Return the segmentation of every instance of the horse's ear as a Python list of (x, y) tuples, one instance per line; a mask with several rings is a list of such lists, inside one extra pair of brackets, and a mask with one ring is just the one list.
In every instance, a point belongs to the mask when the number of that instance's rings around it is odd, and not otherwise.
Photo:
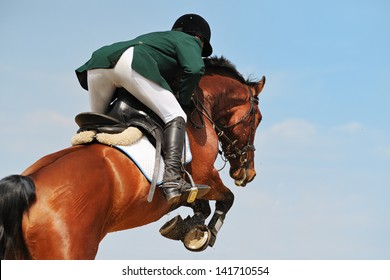
[(255, 90), (256, 96), (258, 96), (263, 89), (264, 86), (266, 81), (266, 77), (264, 75), (261, 79), (261, 80), (258, 81), (254, 88)]

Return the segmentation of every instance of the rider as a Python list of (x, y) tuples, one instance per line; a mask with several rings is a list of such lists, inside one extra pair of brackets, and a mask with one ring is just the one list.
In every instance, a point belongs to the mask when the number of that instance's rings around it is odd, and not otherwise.
[[(190, 189), (191, 185), (183, 179), (183, 169), (181, 159), (183, 150), (187, 117), (181, 106), (190, 105), (192, 95), (205, 71), (202, 57), (210, 56), (212, 52), (210, 41), (211, 33), (209, 25), (204, 18), (196, 14), (186, 14), (177, 19), (170, 31), (155, 32), (139, 36), (133, 40), (115, 43), (111, 45), (102, 47), (94, 52), (90, 60), (76, 70), (77, 77), (82, 87), (89, 91), (90, 101), (92, 111), (105, 114), (116, 88), (123, 87), (140, 101), (147, 106), (159, 116), (165, 125), (164, 129), (165, 169), (162, 186), (165, 197), (170, 204), (178, 202), (182, 193)], [(178, 87), (178, 101), (167, 81), (173, 80), (177, 75), (181, 76)]]

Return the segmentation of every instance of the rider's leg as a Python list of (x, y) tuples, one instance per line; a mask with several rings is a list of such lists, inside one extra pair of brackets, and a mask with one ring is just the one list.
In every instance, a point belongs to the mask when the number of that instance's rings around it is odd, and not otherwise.
[(123, 87), (157, 114), (165, 124), (164, 133), (164, 144), (165, 156), (164, 158), (165, 166), (163, 190), (168, 203), (176, 203), (180, 199), (181, 193), (191, 188), (191, 185), (182, 178), (183, 171), (182, 162), (182, 155), (185, 138), (185, 128), (187, 116), (173, 94), (156, 83), (147, 79), (135, 71), (131, 69), (133, 49), (131, 48), (122, 55), (114, 69), (115, 75), (116, 83)]
[(87, 75), (88, 79), (88, 89), (90, 101), (91, 111), (98, 113), (106, 113), (107, 109), (112, 98), (116, 88), (113, 82), (112, 77), (112, 69), (93, 69), (88, 71)]
[(185, 121), (182, 117), (177, 117), (166, 124), (164, 130), (164, 138), (165, 160), (165, 169), (163, 181), (163, 190), (166, 198), (169, 203), (176, 203), (180, 198), (181, 192), (187, 190), (191, 188), (190, 184), (185, 181), (182, 177), (183, 172), (182, 167), (182, 154), (184, 145), (185, 135), (186, 128)]
[(117, 63), (113, 70), (114, 71), (113, 75), (115, 80), (115, 84), (124, 88), (145, 105), (158, 115), (165, 124), (177, 117), (182, 117), (186, 122), (187, 116), (173, 94), (158, 84), (144, 77), (132, 69), (131, 67), (133, 56), (133, 48), (130, 48), (126, 51), (125, 51)]

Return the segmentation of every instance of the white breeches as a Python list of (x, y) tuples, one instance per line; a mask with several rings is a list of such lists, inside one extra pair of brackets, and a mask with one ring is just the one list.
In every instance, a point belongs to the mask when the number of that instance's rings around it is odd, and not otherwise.
[(105, 113), (112, 98), (116, 88), (123, 87), (141, 102), (153, 111), (166, 123), (177, 117), (182, 117), (187, 121), (187, 116), (173, 94), (156, 83), (144, 77), (135, 71), (131, 67), (133, 56), (133, 46), (123, 53), (114, 68), (110, 69), (96, 69), (88, 70), (88, 87), (89, 91), (91, 108), (93, 112), (101, 113)]

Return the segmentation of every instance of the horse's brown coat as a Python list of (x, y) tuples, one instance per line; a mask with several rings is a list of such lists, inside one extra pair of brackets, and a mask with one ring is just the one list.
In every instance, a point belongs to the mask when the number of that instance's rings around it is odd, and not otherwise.
[[(22, 230), (27, 248), (32, 259), (93, 259), (97, 252), (100, 241), (110, 232), (137, 227), (156, 221), (171, 210), (160, 191), (156, 191), (152, 202), (148, 204), (147, 199), (150, 184), (131, 160), (114, 148), (98, 144), (71, 147), (44, 157), (25, 170), (22, 175), (31, 176), (35, 182), (37, 199), (23, 218)], [(201, 80), (197, 96), (217, 124), (235, 124), (249, 109), (248, 85), (256, 97), (260, 93), (264, 85), (264, 79), (254, 83), (247, 84), (222, 68), (216, 70), (211, 68)], [(218, 152), (218, 137), (212, 125), (207, 119), (203, 119), (205, 126), (201, 128), (195, 128), (190, 121), (200, 121), (200, 114), (189, 115), (188, 129), (193, 159), (188, 169), (192, 171), (194, 182), (211, 186), (210, 192), (202, 199), (219, 201), (222, 205), (228, 199), (230, 204), (226, 208), (226, 213), (233, 202), (233, 194), (223, 183), (214, 165)], [(248, 151), (246, 168), (241, 166), (239, 159), (230, 159), (231, 170), (230, 174), (234, 180), (244, 179), (244, 185), (252, 180), (256, 174), (254, 166), (254, 151)], [(248, 141), (250, 124), (252, 120), (248, 118), (225, 132), (230, 138), (237, 140), (237, 146), (244, 146)], [(256, 104), (254, 118), (255, 128), (260, 123), (261, 114)], [(226, 145), (222, 143), (222, 147), (226, 150)]]

